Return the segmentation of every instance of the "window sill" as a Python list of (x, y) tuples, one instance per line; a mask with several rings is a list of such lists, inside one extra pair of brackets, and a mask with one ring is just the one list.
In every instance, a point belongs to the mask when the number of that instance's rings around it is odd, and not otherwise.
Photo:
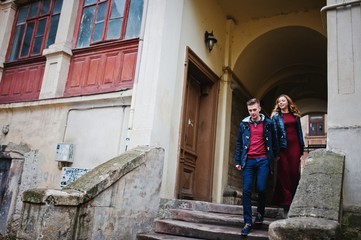
[(90, 46), (81, 48), (74, 48), (73, 50), (73, 54), (80, 54), (86, 52), (97, 50), (99, 49), (100, 50), (106, 48), (120, 47), (124, 46), (125, 47), (129, 46), (138, 45), (139, 41), (139, 38), (134, 38), (136, 39), (125, 40), (121, 40), (111, 41), (94, 44)]

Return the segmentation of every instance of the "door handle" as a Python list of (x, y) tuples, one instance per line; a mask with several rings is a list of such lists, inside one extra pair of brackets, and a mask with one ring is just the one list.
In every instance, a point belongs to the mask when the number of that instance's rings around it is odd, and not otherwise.
[(190, 119), (188, 119), (188, 126), (194, 127), (194, 124), (192, 120)]

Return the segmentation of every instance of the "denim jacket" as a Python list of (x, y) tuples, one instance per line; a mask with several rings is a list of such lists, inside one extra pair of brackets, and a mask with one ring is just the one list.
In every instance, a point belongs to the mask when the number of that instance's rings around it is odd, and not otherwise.
[[(247, 154), (249, 149), (250, 143), (250, 134), (251, 136), (250, 128), (250, 124), (251, 120), (250, 115), (242, 120), (240, 124), (236, 146), (235, 159), (236, 165), (241, 165), (242, 168), (244, 168), (246, 164), (247, 160)], [(270, 161), (270, 169), (272, 173), (273, 167), (274, 157), (278, 155), (279, 150), (278, 146), (278, 142), (276, 136), (273, 123), (272, 123), (271, 119), (267, 118), (262, 114), (260, 114), (261, 118), (261, 121), (263, 121), (265, 143), (268, 161)]]
[[(287, 147), (287, 142), (286, 131), (283, 118), (281, 113), (276, 112), (272, 118), (276, 132), (278, 140), (279, 148), (282, 149), (286, 149)], [(297, 126), (298, 136), (300, 144), (301, 149), (301, 153), (303, 153), (304, 149), (304, 143), (302, 129), (301, 123), (299, 117), (296, 117)]]

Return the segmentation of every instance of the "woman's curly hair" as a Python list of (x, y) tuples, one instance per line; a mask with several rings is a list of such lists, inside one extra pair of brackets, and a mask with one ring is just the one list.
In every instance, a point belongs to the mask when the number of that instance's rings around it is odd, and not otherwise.
[(301, 118), (301, 114), (296, 105), (289, 96), (285, 94), (281, 94), (276, 100), (275, 102), (275, 106), (272, 112), (272, 114), (273, 116), (275, 112), (281, 113), (281, 110), (278, 105), (278, 101), (280, 97), (285, 97), (288, 103), (289, 112), (293, 114), (295, 116)]

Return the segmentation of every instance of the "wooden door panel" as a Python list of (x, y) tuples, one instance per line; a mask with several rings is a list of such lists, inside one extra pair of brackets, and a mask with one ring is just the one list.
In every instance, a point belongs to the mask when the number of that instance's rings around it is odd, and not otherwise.
[(188, 92), (186, 109), (185, 113), (184, 130), (185, 128), (184, 135), (184, 146), (185, 150), (195, 153), (197, 152), (197, 141), (198, 121), (199, 113), (200, 91), (200, 85), (194, 81), (190, 81), (188, 84), (187, 90)]
[(183, 152), (180, 161), (181, 176), (180, 189), (179, 197), (183, 199), (193, 199), (194, 191), (193, 192), (195, 175), (196, 161), (196, 156), (192, 154), (185, 152)]

